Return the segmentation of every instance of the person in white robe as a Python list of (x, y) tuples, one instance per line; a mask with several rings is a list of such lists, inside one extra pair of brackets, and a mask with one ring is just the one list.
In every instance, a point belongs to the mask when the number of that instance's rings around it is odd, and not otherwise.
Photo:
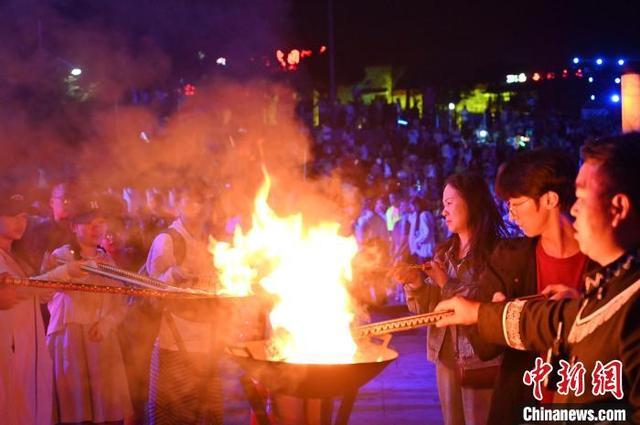
[[(8, 287), (0, 283), (0, 407), (1, 423), (9, 425), (51, 424), (53, 419), (52, 384), (52, 362), (45, 342), (44, 327), (40, 307), (50, 296), (50, 291), (37, 289)], [(12, 277), (25, 278), (31, 274), (26, 262), (19, 259), (12, 250), (13, 242), (20, 239), (26, 230), (27, 222), (27, 206), (20, 194), (0, 194), (0, 276), (7, 274)], [(52, 280), (65, 280), (82, 273), (75, 262), (58, 267), (36, 278)]]
[[(47, 343), (52, 355), (56, 421), (67, 424), (72, 423), (92, 424), (127, 422), (133, 414), (128, 383), (116, 328), (126, 313), (125, 298), (119, 295), (78, 292), (56, 292), (49, 304), (51, 317), (47, 331)], [(55, 249), (51, 254), (50, 265), (75, 261), (85, 261), (115, 265), (110, 256), (98, 246), (106, 230), (106, 222), (97, 200), (78, 200), (70, 219), (75, 238), (73, 243)], [(120, 285), (115, 281), (93, 275), (74, 281), (85, 282), (89, 277), (91, 284)]]

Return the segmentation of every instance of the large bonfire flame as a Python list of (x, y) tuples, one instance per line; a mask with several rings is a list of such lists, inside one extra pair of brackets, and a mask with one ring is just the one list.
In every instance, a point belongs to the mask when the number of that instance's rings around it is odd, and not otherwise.
[(213, 241), (212, 250), (216, 267), (223, 285), (236, 291), (248, 291), (252, 284), (257, 282), (275, 298), (275, 305), (269, 316), (274, 333), (271, 339), (272, 357), (276, 360), (282, 360), (292, 363), (349, 363), (353, 361), (357, 348), (350, 331), (350, 326), (354, 315), (350, 297), (346, 288), (347, 282), (351, 280), (351, 261), (357, 250), (357, 245), (353, 237), (343, 237), (338, 234), (339, 223), (326, 222), (312, 228), (304, 228), (301, 214), (284, 217), (277, 216), (267, 203), (270, 187), (270, 178), (265, 171), (265, 180), (256, 197), (251, 230), (245, 234), (236, 226), (233, 244)]

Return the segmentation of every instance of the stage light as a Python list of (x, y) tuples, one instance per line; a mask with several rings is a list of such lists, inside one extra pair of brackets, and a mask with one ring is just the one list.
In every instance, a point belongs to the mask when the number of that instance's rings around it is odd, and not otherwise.
[(596, 64), (598, 65), (602, 65), (604, 62), (602, 58), (597, 58), (596, 60)]
[(279, 49), (277, 50), (276, 51), (276, 57), (281, 66), (282, 67), (286, 69), (287, 65), (286, 61), (285, 60), (285, 55), (283, 51)]
[(620, 84), (621, 82), (621, 81), (620, 77), (616, 77), (614, 80), (616, 84)]
[(589, 77), (588, 80), (589, 83), (593, 83), (594, 79), (593, 77)]
[(596, 96), (592, 94), (590, 97), (590, 100), (594, 101), (596, 97)]
[(619, 59), (617, 62), (619, 66), (620, 64), (620, 66), (624, 65), (625, 61), (623, 59)]
[(573, 63), (576, 64), (577, 64), (581, 61), (580, 60), (578, 57), (574, 57), (573, 59)]
[(73, 68), (70, 72), (71, 75), (76, 76), (80, 76), (82, 74), (82, 70), (79, 68)]
[(292, 49), (287, 56), (287, 63), (292, 66), (294, 66), (294, 67), (300, 63), (300, 60), (301, 56), (300, 51), (297, 49)]
[(539, 73), (535, 72), (532, 77), (532, 80), (536, 82), (541, 80), (541, 75)]
[(484, 129), (480, 129), (482, 130), (479, 130), (478, 134), (480, 138), (486, 138), (488, 135), (488, 131)]
[(222, 57), (219, 57), (218, 59), (217, 57), (216, 64), (223, 66), (226, 66), (226, 58)]
[(455, 110), (456, 105), (452, 102), (451, 101), (448, 105), (448, 109), (451, 111)]
[(527, 78), (525, 74), (524, 73), (520, 73), (518, 76), (518, 80), (521, 84), (522, 83), (526, 82)]
[(186, 96), (191, 96), (195, 95), (196, 89), (196, 87), (192, 84), (185, 84), (183, 88), (183, 94)]
[(613, 94), (610, 98), (612, 102), (617, 103), (620, 101), (620, 96), (617, 94)]

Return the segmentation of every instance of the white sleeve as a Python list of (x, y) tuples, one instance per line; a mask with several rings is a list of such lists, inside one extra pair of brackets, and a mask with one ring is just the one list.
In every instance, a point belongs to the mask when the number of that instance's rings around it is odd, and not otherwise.
[(151, 277), (167, 282), (171, 283), (175, 281), (176, 277), (180, 275), (179, 267), (174, 256), (174, 252), (173, 241), (170, 235), (165, 233), (160, 233), (154, 240), (150, 249), (146, 262), (146, 267), (147, 271)]

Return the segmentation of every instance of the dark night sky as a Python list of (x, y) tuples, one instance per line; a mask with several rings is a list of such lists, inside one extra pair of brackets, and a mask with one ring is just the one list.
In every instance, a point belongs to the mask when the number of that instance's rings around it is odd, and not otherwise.
[[(587, 56), (640, 57), (640, 3), (636, 1), (577, 1), (549, 0), (498, 2), (459, 0), (455, 1), (409, 0), (352, 0), (335, 2), (336, 49), (338, 70), (348, 74), (364, 63), (389, 63), (412, 65), (420, 69), (428, 80), (443, 81), (450, 79), (475, 80), (538, 67), (552, 66), (561, 67), (569, 62), (574, 55)], [(311, 40), (321, 38), (326, 32), (326, 1), (297, 2), (293, 7), (299, 34)]]
[[(427, 83), (438, 83), (501, 78), (505, 73), (527, 71), (547, 67), (561, 68), (574, 56), (640, 57), (640, 14), (637, 0), (582, 1), (542, 0), (495, 2), (464, 0), (334, 0), (335, 48), (338, 79), (343, 81), (357, 79), (363, 66), (370, 64), (408, 65)], [(272, 56), (276, 48), (316, 47), (327, 43), (327, 0), (0, 0), (16, 15), (10, 20), (15, 23), (21, 14), (33, 19), (44, 9), (52, 10), (66, 21), (63, 28), (70, 28), (78, 24), (107, 29), (110, 33), (129, 39), (135, 48), (150, 39), (171, 58), (173, 70), (178, 74), (192, 67), (203, 66), (195, 59), (197, 50), (204, 50), (213, 58), (222, 55), (239, 58)], [(327, 60), (321, 59), (307, 69), (316, 78), (326, 78)], [(45, 18), (44, 30), (45, 44), (48, 37), (47, 31), (58, 30)]]

